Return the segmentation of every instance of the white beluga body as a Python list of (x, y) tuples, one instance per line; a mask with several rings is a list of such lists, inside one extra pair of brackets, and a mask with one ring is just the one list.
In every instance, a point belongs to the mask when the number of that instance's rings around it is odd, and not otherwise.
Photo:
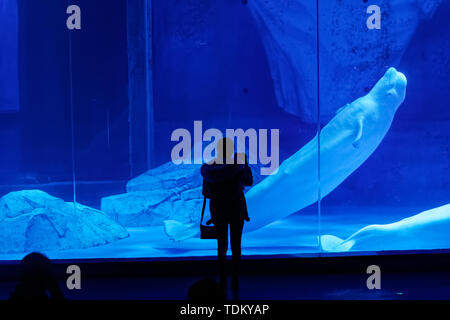
[(421, 213), (390, 224), (379, 225), (370, 225), (363, 228), (353, 234), (345, 240), (331, 235), (325, 235), (321, 237), (322, 250), (329, 252), (368, 251), (397, 250), (409, 250), (447, 248), (450, 246), (450, 239), (447, 235), (450, 228), (450, 203)]
[[(405, 76), (391, 67), (367, 95), (362, 97), (338, 110), (336, 115), (322, 130), (320, 134), (320, 196), (325, 197), (338, 186), (351, 174), (366, 161), (379, 145), (389, 130), (396, 111), (405, 99), (407, 81)], [(317, 136), (296, 153), (281, 164), (277, 174), (268, 177), (249, 191), (246, 196), (249, 214), (253, 221), (245, 226), (245, 231), (255, 230), (271, 222), (300, 210), (318, 201), (319, 175), (318, 139)]]

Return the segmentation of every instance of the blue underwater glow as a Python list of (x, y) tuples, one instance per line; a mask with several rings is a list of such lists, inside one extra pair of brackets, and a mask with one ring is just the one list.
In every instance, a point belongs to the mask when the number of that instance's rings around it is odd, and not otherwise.
[(0, 113), (17, 111), (19, 108), (19, 97), (18, 88), (19, 84), (18, 79), (18, 16), (17, 1), (1, 0), (0, 3), (0, 42), (3, 48), (9, 48), (6, 50), (0, 50)]
[[(44, 251), (52, 258), (114, 258), (215, 256), (216, 242), (198, 238), (202, 200), (200, 164), (172, 164), (172, 132), (182, 127), (193, 133), (195, 121), (202, 121), (203, 133), (208, 129), (279, 129), (279, 172), (270, 176), (261, 175), (261, 164), (252, 165), (255, 183), (246, 193), (250, 219), (244, 228), (243, 255), (313, 255), (324, 252), (349, 254), (393, 250), (450, 249), (450, 238), (447, 231), (450, 219), (450, 114), (447, 97), (450, 87), (450, 63), (447, 52), (450, 48), (450, 3), (439, 0), (381, 0), (381, 29), (367, 29), (369, 2), (322, 0), (317, 12), (314, 1), (213, 1), (139, 0), (134, 1), (78, 0), (82, 13), (82, 30), (68, 31), (64, 23), (65, 3), (49, 4), (42, 0), (0, 0), (0, 39), (0, 90), (0, 260), (21, 259), (28, 251)], [(267, 150), (275, 150), (273, 140)]]

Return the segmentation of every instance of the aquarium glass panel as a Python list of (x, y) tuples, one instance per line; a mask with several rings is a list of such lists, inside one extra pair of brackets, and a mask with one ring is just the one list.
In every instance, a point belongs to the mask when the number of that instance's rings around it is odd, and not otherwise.
[[(318, 252), (317, 227), (318, 144), (314, 138), (317, 132), (316, 21), (315, 6), (300, 4), (293, 6), (294, 14), (286, 14), (287, 4), (274, 6), (263, 2), (188, 1), (181, 4), (177, 1), (117, 1), (105, 7), (105, 1), (79, 1), (83, 13), (82, 29), (72, 31), (75, 157), (76, 195), (84, 214), (97, 216), (94, 210), (100, 210), (103, 215), (100, 223), (93, 219), (86, 223), (97, 231), (95, 237), (90, 230), (84, 230), (91, 241), (104, 239), (104, 244), (59, 252), (58, 257), (96, 258), (171, 257), (216, 256), (217, 240), (199, 240), (200, 222), (203, 203), (201, 165), (219, 155), (214, 150), (219, 139), (228, 135), (233, 137), (236, 152), (245, 152), (253, 174), (253, 187), (246, 187), (249, 221), (244, 228), (243, 255), (297, 254)], [(272, 18), (294, 19), (301, 14), (307, 22), (298, 30), (295, 22), (284, 32), (285, 26)], [(301, 167), (308, 172), (308, 177), (299, 177), (297, 166), (303, 158), (293, 155), (306, 145), (308, 161)], [(278, 171), (288, 179), (280, 179), (276, 171), (281, 163), (289, 159), (288, 166)], [(211, 218), (207, 199), (204, 223)], [(299, 201), (298, 193), (307, 192), (307, 199)], [(304, 51), (300, 57), (295, 53), (305, 45)], [(302, 215), (291, 215), (303, 209)]]
[(0, 196), (0, 260), (21, 259), (26, 252), (49, 250), (57, 252), (71, 245), (60, 239), (61, 235), (74, 226), (69, 222), (77, 217), (74, 202), (73, 150), (71, 88), (69, 37), (64, 25), (64, 16), (57, 14), (66, 10), (65, 1), (43, 1), (25, 0), (21, 1), (1, 0), (0, 5)]
[[(18, 260), (31, 251), (42, 251), (54, 259), (91, 258), (170, 258), (215, 257), (218, 241), (200, 239), (201, 212), (204, 204), (204, 225), (212, 218), (209, 199), (204, 202), (202, 165), (221, 158), (216, 147), (219, 140), (227, 136), (233, 140), (232, 160), (247, 159), (254, 181), (242, 180), (236, 190), (245, 192), (246, 202), (239, 210), (239, 218), (250, 218), (244, 225), (242, 245), (244, 256), (283, 256), (371, 254), (381, 251), (450, 249), (448, 232), (450, 181), (450, 113), (446, 103), (450, 85), (450, 65), (447, 53), (450, 46), (450, 4), (441, 0), (380, 0), (376, 1), (302, 0), (179, 1), (175, 0), (86, 0), (47, 2), (43, 0), (0, 0), (0, 260)], [(214, 166), (204, 165), (203, 174), (209, 182), (226, 181), (238, 171), (214, 171)]]
[[(114, 1), (105, 7), (105, 1), (78, 1), (82, 16), (80, 31), (76, 29), (69, 32), (72, 40), (74, 108), (75, 172), (77, 180), (76, 189), (78, 202), (100, 210), (102, 197), (124, 191), (124, 182), (128, 180), (132, 174), (130, 162), (130, 113), (128, 93), (127, 14), (126, 1)], [(144, 157), (147, 150), (143, 149)]]
[(347, 253), (450, 248), (450, 238), (447, 231), (449, 214), (450, 176), (448, 172), (450, 160), (448, 92), (450, 84), (449, 65), (446, 51), (450, 43), (448, 16), (450, 12), (450, 4), (442, 0), (418, 1), (320, 1), (320, 102), (322, 131), (321, 148), (321, 243), (323, 252)]

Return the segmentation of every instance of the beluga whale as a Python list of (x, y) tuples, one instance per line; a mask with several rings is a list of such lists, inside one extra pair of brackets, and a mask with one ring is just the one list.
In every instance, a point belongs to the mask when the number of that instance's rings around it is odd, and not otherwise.
[(354, 233), (346, 239), (341, 239), (332, 235), (325, 235), (321, 236), (321, 245), (323, 251), (330, 252), (369, 251), (400, 250), (412, 250), (425, 249), (448, 248), (450, 245), (450, 237), (448, 237), (448, 231), (450, 227), (450, 203), (437, 208), (431, 209), (415, 215), (390, 224), (379, 224), (369, 225), (361, 229)]
[[(344, 106), (337, 111), (335, 116), (320, 132), (320, 146), (318, 134), (297, 152), (282, 163), (275, 174), (269, 176), (252, 188), (246, 194), (248, 211), (252, 221), (245, 224), (244, 232), (254, 231), (271, 223), (294, 213), (316, 202), (330, 193), (365, 162), (380, 144), (390, 128), (395, 114), (399, 107), (404, 101), (406, 95), (407, 79), (404, 75), (391, 66), (367, 94)], [(182, 240), (198, 235), (198, 223), (182, 224), (174, 220), (166, 220), (165, 225), (166, 234), (173, 240)], [(319, 181), (319, 151), (320, 153), (320, 184)]]

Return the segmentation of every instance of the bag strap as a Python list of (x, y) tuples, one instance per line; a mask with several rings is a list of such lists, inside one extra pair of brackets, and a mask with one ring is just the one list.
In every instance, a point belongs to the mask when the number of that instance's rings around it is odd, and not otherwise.
[(203, 221), (204, 215), (206, 204), (206, 195), (204, 198), (202, 211), (200, 225), (201, 225)]

